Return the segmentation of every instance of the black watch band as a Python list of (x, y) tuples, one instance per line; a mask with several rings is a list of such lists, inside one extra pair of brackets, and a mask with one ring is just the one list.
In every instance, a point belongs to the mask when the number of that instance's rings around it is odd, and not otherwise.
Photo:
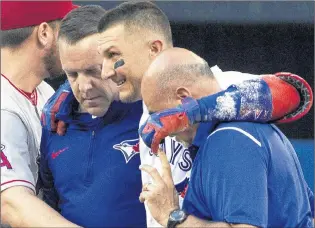
[(174, 210), (170, 213), (167, 225), (167, 228), (175, 228), (176, 226), (177, 225), (182, 223), (186, 220), (187, 216), (187, 215), (184, 211), (179, 209), (176, 209)]

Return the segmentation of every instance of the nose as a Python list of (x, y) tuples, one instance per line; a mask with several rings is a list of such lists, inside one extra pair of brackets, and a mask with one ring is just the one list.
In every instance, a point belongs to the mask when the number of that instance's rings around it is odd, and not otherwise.
[(93, 88), (93, 82), (91, 77), (90, 77), (82, 74), (78, 76), (79, 82), (79, 90), (82, 95), (81, 95), (83, 99), (89, 98), (89, 92), (90, 94)]
[(101, 78), (105, 80), (110, 78), (116, 75), (116, 73), (113, 66), (112, 62), (107, 60), (104, 57), (103, 61), (102, 66)]

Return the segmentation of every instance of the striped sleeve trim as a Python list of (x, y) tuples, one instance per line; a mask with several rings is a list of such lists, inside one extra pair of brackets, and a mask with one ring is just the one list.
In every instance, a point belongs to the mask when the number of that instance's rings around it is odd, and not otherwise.
[(235, 127), (222, 127), (224, 128), (220, 128), (212, 132), (208, 137), (209, 137), (216, 133), (217, 132), (224, 130), (234, 130), (239, 132), (246, 136), (250, 139), (260, 147), (262, 147), (261, 142), (254, 137), (254, 136), (247, 132), (242, 129)]
[(14, 186), (24, 186), (29, 188), (35, 193), (36, 193), (35, 186), (34, 184), (28, 181), (24, 180), (11, 180), (9, 181), (8, 181), (1, 183), (1, 191), (5, 191), (4, 190)]

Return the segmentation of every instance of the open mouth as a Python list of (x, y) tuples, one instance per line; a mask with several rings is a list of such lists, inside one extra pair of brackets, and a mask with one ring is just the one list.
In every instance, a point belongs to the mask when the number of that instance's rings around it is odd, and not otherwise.
[(118, 87), (122, 86), (126, 81), (126, 79), (123, 79), (121, 80), (117, 82), (116, 81), (117, 87)]

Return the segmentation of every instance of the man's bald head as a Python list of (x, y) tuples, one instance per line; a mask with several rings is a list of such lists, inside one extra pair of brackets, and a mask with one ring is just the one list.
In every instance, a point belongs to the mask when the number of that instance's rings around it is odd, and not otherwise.
[(180, 102), (180, 99), (186, 96), (191, 96), (197, 98), (203, 96), (206, 89), (208, 94), (212, 92), (208, 89), (217, 86), (210, 68), (206, 61), (194, 53), (186, 49), (180, 48), (169, 48), (159, 54), (149, 67), (142, 80), (142, 93), (143, 99), (150, 111), (158, 111), (166, 108), (170, 108), (176, 106), (176, 103)]

